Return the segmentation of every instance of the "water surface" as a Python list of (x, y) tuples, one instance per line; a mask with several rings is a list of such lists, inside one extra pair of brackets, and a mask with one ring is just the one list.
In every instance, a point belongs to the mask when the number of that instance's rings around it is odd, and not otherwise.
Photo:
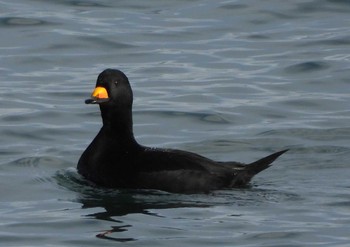
[[(3, 246), (113, 246), (117, 245), (148, 246), (347, 246), (349, 242), (350, 205), (349, 158), (350, 151), (349, 76), (350, 44), (349, 23), (350, 3), (344, 0), (298, 1), (171, 1), (65, 1), (18, 0), (14, 1), (0, 1), (0, 81), (0, 128), (2, 141), (0, 145), (0, 241)], [(250, 162), (275, 151), (290, 148), (273, 166), (256, 177), (249, 188), (220, 191), (200, 195), (182, 195), (153, 191), (108, 190), (94, 187), (77, 174), (75, 167), (80, 155), (96, 134), (101, 125), (98, 107), (84, 105), (84, 100), (92, 91), (98, 74), (108, 67), (121, 69), (128, 75), (134, 90), (134, 130), (137, 140), (144, 145), (185, 149), (214, 159)]]

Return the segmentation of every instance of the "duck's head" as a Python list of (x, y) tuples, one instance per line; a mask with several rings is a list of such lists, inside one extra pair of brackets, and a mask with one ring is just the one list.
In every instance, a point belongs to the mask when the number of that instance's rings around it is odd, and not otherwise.
[(132, 104), (133, 98), (132, 90), (128, 79), (125, 74), (121, 71), (116, 69), (107, 69), (100, 73), (97, 79), (96, 86), (92, 94), (90, 99), (85, 100), (85, 104), (100, 104), (101, 108), (109, 106), (125, 108), (131, 108)]

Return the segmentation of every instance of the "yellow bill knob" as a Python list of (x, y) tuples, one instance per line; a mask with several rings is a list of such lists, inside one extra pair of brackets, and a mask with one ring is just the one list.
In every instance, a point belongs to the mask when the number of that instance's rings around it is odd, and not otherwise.
[(103, 103), (109, 101), (109, 97), (107, 91), (104, 87), (96, 87), (92, 93), (91, 98), (86, 100), (85, 101), (86, 104), (96, 104)]
[(104, 87), (96, 87), (93, 92), (92, 95), (93, 98), (98, 99), (105, 99), (109, 98), (107, 91)]

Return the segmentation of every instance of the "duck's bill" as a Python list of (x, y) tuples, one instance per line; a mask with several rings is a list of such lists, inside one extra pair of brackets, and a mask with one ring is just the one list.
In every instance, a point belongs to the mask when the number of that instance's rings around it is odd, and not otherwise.
[(85, 104), (98, 104), (103, 103), (109, 101), (109, 98), (105, 99), (99, 99), (89, 98), (91, 99), (86, 99), (85, 102)]
[(109, 101), (109, 97), (107, 91), (104, 87), (96, 87), (93, 92), (90, 99), (86, 99), (85, 102), (87, 104), (98, 104), (103, 103)]

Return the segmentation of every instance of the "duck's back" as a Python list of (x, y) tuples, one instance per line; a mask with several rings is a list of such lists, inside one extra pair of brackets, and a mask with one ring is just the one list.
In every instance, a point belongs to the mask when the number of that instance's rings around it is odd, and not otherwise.
[(98, 140), (94, 140), (85, 151), (78, 162), (78, 170), (81, 174), (97, 184), (108, 187), (120, 188), (143, 189), (155, 189), (173, 192), (185, 193), (204, 192), (228, 186), (233, 179), (234, 173), (232, 169), (216, 164), (216, 162), (199, 155), (189, 152), (179, 150), (169, 149), (149, 148), (140, 146), (127, 151), (112, 149), (106, 143), (106, 138), (102, 147)]
[(145, 148), (143, 152), (134, 160), (138, 169), (136, 181), (135, 183), (140, 187), (145, 187), (151, 189), (158, 189), (173, 192), (187, 193), (202, 192), (207, 192), (211, 190), (219, 189), (228, 186), (232, 180), (234, 175), (234, 170), (230, 168), (219, 165), (215, 161), (193, 153), (180, 150), (168, 149)]

